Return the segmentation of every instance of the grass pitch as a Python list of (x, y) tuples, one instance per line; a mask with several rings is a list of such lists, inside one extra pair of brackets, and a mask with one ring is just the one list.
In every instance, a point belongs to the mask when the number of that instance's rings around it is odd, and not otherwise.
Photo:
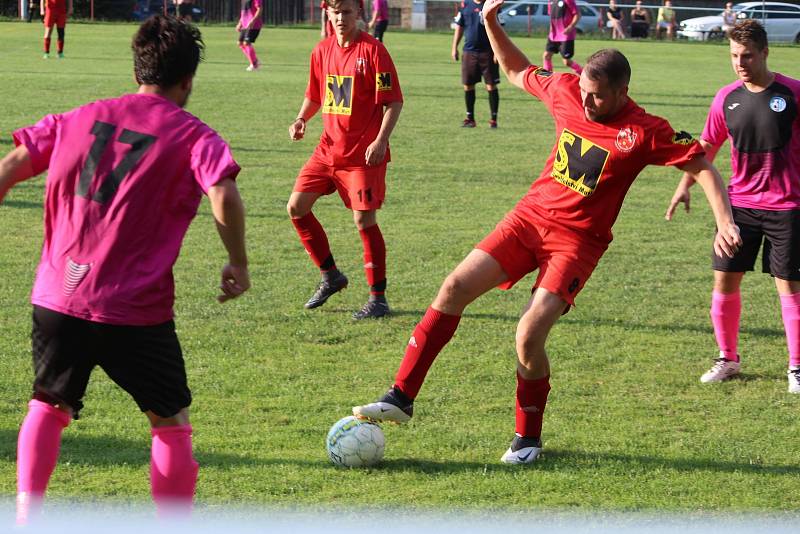
[[(291, 144), (286, 129), (298, 110), (307, 80), (308, 56), (319, 36), (315, 30), (266, 28), (256, 46), (266, 68), (248, 74), (232, 28), (203, 27), (207, 50), (188, 108), (227, 138), (243, 170), (239, 182), (246, 203), (253, 288), (243, 299), (221, 306), (214, 301), (218, 272), (225, 259), (206, 203), (191, 229), (177, 265), (177, 319), (195, 399), (192, 408), (196, 455), (201, 465), (197, 501), (211, 506), (244, 502), (283, 506), (384, 505), (485, 509), (670, 510), (748, 510), (772, 512), (796, 509), (800, 451), (797, 420), (800, 398), (786, 394), (786, 349), (777, 296), (770, 278), (757, 272), (745, 277), (741, 345), (743, 377), (710, 387), (697, 381), (716, 353), (708, 315), (711, 281), (709, 256), (714, 223), (699, 187), (694, 190), (693, 212), (667, 224), (662, 216), (680, 175), (673, 169), (650, 167), (635, 182), (615, 228), (615, 240), (571, 312), (555, 328), (549, 341), (553, 385), (545, 421), (543, 458), (526, 469), (497, 463), (513, 434), (515, 324), (532, 282), (530, 276), (509, 292), (492, 291), (468, 308), (457, 334), (436, 362), (419, 397), (414, 420), (407, 427), (384, 426), (388, 445), (384, 465), (370, 470), (339, 470), (327, 461), (323, 441), (329, 426), (357, 404), (373, 400), (389, 386), (412, 328), (434, 296), (443, 278), (519, 199), (542, 168), (554, 140), (553, 122), (542, 104), (503, 81), (499, 130), (489, 130), (487, 97), (478, 89), (477, 129), (462, 131), (463, 102), (458, 65), (449, 60), (450, 34), (386, 33), (386, 43), (396, 63), (406, 103), (392, 142), (387, 202), (379, 217), (388, 247), (389, 297), (395, 316), (380, 322), (353, 323), (349, 315), (366, 300), (357, 230), (336, 197), (323, 198), (314, 211), (327, 229), (338, 265), (351, 276), (351, 288), (316, 311), (301, 308), (318, 278), (288, 220), (284, 207), (298, 170), (313, 150), (321, 127), (319, 116), (310, 122), (306, 141)], [(0, 152), (10, 151), (12, 130), (88, 101), (134, 90), (129, 43), (133, 25), (70, 24), (65, 60), (41, 60), (41, 26), (4, 22), (0, 26)], [(148, 500), (149, 435), (147, 422), (127, 396), (98, 371), (90, 384), (82, 417), (65, 432), (61, 458), (48, 492), (52, 499)], [(13, 495), (16, 433), (31, 389), (29, 292), (41, 242), (43, 177), (18, 186), (1, 206), (0, 309), (0, 493)], [(633, 65), (632, 97), (649, 111), (667, 117), (675, 127), (699, 135), (715, 90), (734, 79), (724, 45), (625, 41), (616, 43)], [(797, 78), (797, 48), (772, 47), (771, 68)], [(544, 38), (517, 38), (520, 48), (537, 60)], [(579, 58), (610, 42), (579, 40)], [(730, 170), (725, 146), (717, 162), (724, 176)]]

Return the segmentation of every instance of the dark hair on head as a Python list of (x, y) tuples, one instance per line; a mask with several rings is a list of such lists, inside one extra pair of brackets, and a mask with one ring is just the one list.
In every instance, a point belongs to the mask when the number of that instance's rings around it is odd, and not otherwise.
[(730, 40), (742, 45), (755, 45), (758, 50), (763, 50), (768, 47), (767, 35), (765, 29), (757, 20), (751, 19), (745, 19), (735, 24), (729, 35)]
[(340, 5), (348, 1), (351, 1), (356, 9), (360, 11), (360, 3), (356, 0), (325, 0), (326, 7), (334, 8), (340, 7)]
[(173, 17), (166, 17), (162, 15), (153, 15), (142, 24), (132, 40), (132, 47), (134, 58), (134, 72), (138, 84), (151, 84), (166, 88), (174, 86), (190, 76), (194, 75), (203, 56), (204, 44), (199, 31), (195, 26)]
[(596, 81), (602, 78), (606, 78), (609, 84), (615, 88), (620, 88), (629, 84), (631, 75), (631, 70), (630, 65), (626, 57), (617, 49), (600, 49), (589, 57), (584, 67), (584, 70), (589, 78)]

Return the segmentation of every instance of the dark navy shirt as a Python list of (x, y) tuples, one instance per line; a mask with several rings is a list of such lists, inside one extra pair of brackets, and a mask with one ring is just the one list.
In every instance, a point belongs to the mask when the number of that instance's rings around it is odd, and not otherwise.
[(483, 3), (478, 3), (471, 0), (464, 0), (455, 19), (456, 23), (464, 29), (464, 43), (463, 50), (471, 52), (480, 52), (491, 51), (491, 47), (481, 15)]

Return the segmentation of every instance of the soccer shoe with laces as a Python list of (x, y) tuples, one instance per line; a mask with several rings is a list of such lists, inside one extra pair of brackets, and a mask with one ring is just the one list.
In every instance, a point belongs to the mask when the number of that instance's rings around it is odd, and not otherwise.
[(800, 394), (800, 367), (793, 367), (788, 370), (787, 374), (788, 380), (788, 393)]
[(524, 437), (516, 434), (509, 448), (501, 458), (501, 462), (509, 464), (522, 464), (531, 463), (535, 461), (541, 453), (542, 447), (540, 438)]
[(309, 300), (305, 303), (304, 307), (307, 309), (312, 309), (323, 305), (334, 294), (344, 289), (348, 286), (348, 279), (341, 271), (337, 276), (330, 280), (326, 280), (324, 279), (319, 283), (315, 292)]
[(476, 121), (472, 119), (463, 119), (462, 127), (465, 128), (475, 128), (476, 126)]
[(353, 313), (353, 319), (360, 320), (370, 318), (381, 318), (390, 314), (390, 309), (384, 296), (383, 298), (372, 299), (368, 300), (366, 304), (358, 311)]
[(498, 128), (498, 124), (496, 120), (495, 119), (491, 119), (489, 122), (489, 125), (491, 129), (496, 129)]
[(738, 374), (740, 370), (740, 363), (724, 358), (720, 353), (720, 357), (714, 360), (714, 365), (706, 372), (701, 376), (700, 381), (703, 383), (708, 383), (719, 382), (727, 380)]
[(376, 402), (361, 406), (355, 406), (352, 410), (353, 415), (361, 419), (365, 419), (378, 422), (385, 422), (404, 423), (410, 420), (413, 415), (413, 400), (409, 398), (399, 390), (393, 387), (380, 399)]

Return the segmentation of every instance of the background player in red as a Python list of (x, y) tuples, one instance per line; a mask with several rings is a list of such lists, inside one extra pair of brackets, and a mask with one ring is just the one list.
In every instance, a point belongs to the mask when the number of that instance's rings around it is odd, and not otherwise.
[(219, 234), (228, 253), (228, 263), (222, 268), (220, 303), (238, 296), (250, 287), (244, 239), (244, 209), (234, 180), (240, 170), (226, 143), (209, 127), (182, 108), (188, 99), (203, 46), (199, 31), (187, 23), (157, 15), (144, 22), (133, 39), (134, 71), (139, 87), (138, 93), (92, 103), (62, 114), (47, 116), (38, 123), (13, 133), (17, 148), (0, 161), (0, 202), (13, 185), (47, 170), (43, 248), (31, 299), (34, 306), (32, 339), (35, 374), (33, 397), (19, 433), (17, 458), (17, 521), (22, 524), (38, 509), (58, 459), (62, 431), (78, 416), (91, 372), (97, 364), (121, 387), (131, 394), (152, 425), (151, 490), (160, 512), (173, 505), (184, 511), (190, 510), (199, 466), (192, 455), (192, 429), (187, 408), (192, 401), (173, 318), (174, 286), (172, 270), (185, 234), (204, 194), (208, 194)]
[(236, 30), (239, 34), (238, 44), (241, 49), (249, 61), (249, 66), (245, 69), (248, 71), (256, 71), (262, 66), (257, 56), (253, 45), (260, 33), (263, 23), (261, 15), (262, 11), (262, 0), (242, 0), (241, 4), (240, 19), (236, 26)]
[[(730, 46), (732, 65), (738, 80), (722, 88), (713, 100), (700, 141), (711, 162), (726, 140), (730, 141), (732, 175), (728, 186), (735, 222), (740, 227), (744, 246), (733, 258), (713, 255), (714, 280), (710, 314), (720, 355), (709, 370), (701, 376), (701, 382), (720, 382), (739, 373), (738, 337), (742, 305), (740, 287), (745, 271), (752, 271), (763, 240), (762, 271), (773, 276), (779, 296), (789, 355), (788, 388), (789, 393), (800, 393), (800, 81), (769, 70), (767, 63), (768, 50), (767, 33), (757, 20), (747, 19), (735, 25), (730, 32)], [(693, 183), (691, 176), (684, 176), (667, 210), (666, 219), (671, 219), (679, 203), (683, 202), (689, 208), (689, 188)]]
[(466, 305), (494, 287), (507, 289), (531, 271), (539, 270), (531, 297), (518, 324), (516, 336), (517, 373), (515, 438), (500, 461), (513, 464), (530, 463), (540, 454), (542, 421), (549, 390), (550, 365), (544, 346), (549, 333), (561, 315), (569, 309), (612, 239), (611, 230), (627, 191), (639, 173), (649, 164), (677, 166), (691, 173), (705, 189), (719, 229), (714, 248), (722, 255), (732, 255), (741, 241), (733, 223), (730, 206), (718, 172), (703, 158), (702, 148), (686, 134), (674, 131), (666, 120), (648, 114), (627, 96), (631, 69), (626, 58), (618, 50), (601, 50), (589, 57), (582, 75), (556, 74), (530, 65), (527, 59), (502, 30), (495, 16), (503, 0), (487, 0), (483, 12), (493, 50), (510, 82), (543, 101), (555, 119), (557, 140), (542, 173), (519, 203), (475, 249), (449, 275), (411, 337), (393, 386), (380, 401), (352, 409), (356, 417), (403, 422), (413, 415), (413, 402), (433, 361), (454, 334)]
[(57, 31), (57, 48), (58, 58), (64, 58), (63, 54), (65, 34), (65, 26), (67, 21), (67, 17), (73, 15), (73, 0), (41, 0), (40, 8), (45, 28), (43, 46), (45, 59), (49, 58), (51, 42), (51, 36), (54, 25)]
[(307, 122), (321, 107), (323, 116), (323, 134), (314, 153), (299, 173), (287, 206), (287, 210), (305, 248), (314, 263), (321, 271), (322, 279), (315, 293), (304, 306), (309, 309), (323, 305), (329, 297), (347, 286), (348, 278), (337, 269), (325, 232), (311, 210), (318, 197), (338, 191), (347, 209), (351, 209), (364, 246), (364, 267), (370, 291), (369, 299), (362, 309), (353, 315), (357, 319), (382, 317), (390, 311), (385, 297), (386, 281), (386, 252), (383, 237), (377, 223), (377, 210), (384, 201), (386, 166), (390, 159), (388, 141), (402, 109), (402, 96), (394, 65), (384, 45), (358, 28), (359, 10), (357, 0), (333, 0), (328, 3), (328, 15), (335, 27), (335, 35), (320, 42), (312, 52), (309, 83), (298, 115), (289, 128), (291, 140), (303, 139)]

